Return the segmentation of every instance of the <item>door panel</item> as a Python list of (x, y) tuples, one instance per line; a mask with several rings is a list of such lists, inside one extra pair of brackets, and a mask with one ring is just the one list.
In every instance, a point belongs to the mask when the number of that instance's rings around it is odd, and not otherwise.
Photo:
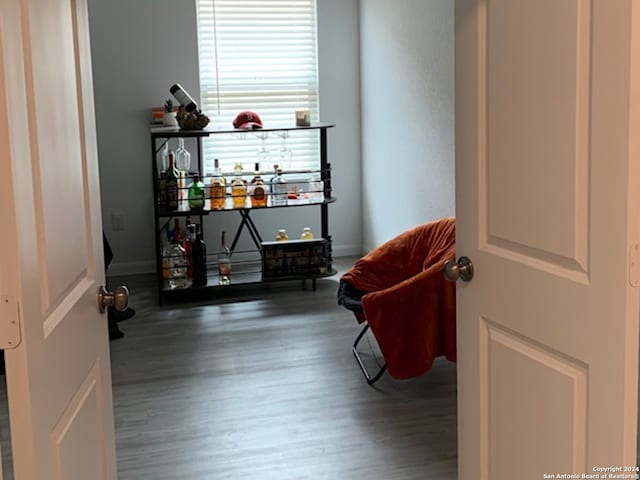
[(457, 253), (471, 258), (476, 269), (473, 281), (458, 288), (459, 473), (461, 479), (503, 480), (512, 478), (541, 479), (545, 473), (590, 474), (594, 466), (635, 465), (638, 344), (638, 293), (630, 284), (629, 253), (639, 241), (638, 140), (630, 128), (638, 125), (637, 92), (639, 55), (632, 55), (639, 24), (638, 4), (627, 0), (540, 0), (458, 0), (456, 4), (456, 165)]
[(30, 17), (30, 50), (32, 61), (32, 93), (37, 115), (31, 118), (31, 127), (36, 137), (34, 165), (35, 189), (38, 233), (42, 236), (44, 246), (43, 257), (47, 274), (42, 279), (42, 289), (45, 311), (50, 311), (85, 277), (89, 260), (87, 254), (87, 237), (83, 223), (87, 206), (84, 199), (83, 164), (79, 126), (81, 121), (78, 100), (78, 87), (76, 83), (77, 56), (74, 46), (74, 20), (71, 13), (74, 2), (35, 0), (30, 3), (30, 9), (39, 13)]
[[(61, 480), (69, 478), (93, 478), (96, 472), (100, 472), (102, 467), (104, 446), (102, 433), (95, 419), (103, 417), (102, 406), (100, 400), (100, 373), (99, 368), (97, 364), (91, 371), (66, 408), (52, 432), (51, 440), (54, 451), (54, 460), (57, 476)], [(78, 457), (78, 452), (85, 451), (83, 457)]]
[(11, 192), (8, 209), (0, 209), (1, 220), (13, 237), (5, 240), (2, 263), (16, 286), (13, 292), (19, 303), (22, 340), (17, 348), (6, 351), (7, 379), (15, 478), (80, 480), (116, 478), (115, 451), (107, 318), (98, 311), (97, 290), (104, 280), (97, 152), (96, 146), (87, 9), (86, 0), (0, 0), (3, 70), (1, 91), (5, 98), (5, 116), (0, 117), (0, 130), (8, 145), (9, 175), (1, 180), (3, 191)]
[(487, 244), (527, 257), (566, 269), (585, 272), (587, 259), (588, 175), (588, 143), (590, 71), (590, 2), (545, 0), (540, 2), (512, 2), (508, 0), (492, 0), (480, 27), (486, 31), (483, 50), (480, 54), (480, 68), (486, 71), (486, 98), (481, 100), (486, 110), (480, 112), (481, 119), (486, 118), (485, 136), (487, 147), (485, 200), (487, 209), (481, 221), (487, 224)]
[[(492, 468), (490, 478), (512, 478), (514, 471), (535, 467), (544, 458), (544, 472), (577, 472), (583, 470), (586, 454), (584, 438), (586, 431), (586, 393), (587, 365), (505, 329), (501, 326), (482, 318), (482, 342), (481, 353), (482, 375), (488, 382), (484, 393), (489, 409), (487, 413), (489, 419), (499, 419), (516, 405), (519, 413), (502, 421), (493, 421), (484, 425), (481, 435), (486, 439), (491, 457), (487, 459)], [(528, 443), (537, 445), (534, 451), (513, 447), (515, 441), (525, 434)]]

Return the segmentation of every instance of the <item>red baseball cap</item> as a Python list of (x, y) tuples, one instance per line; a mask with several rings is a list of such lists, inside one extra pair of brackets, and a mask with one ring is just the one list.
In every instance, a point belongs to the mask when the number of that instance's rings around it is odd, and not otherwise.
[(236, 117), (233, 121), (233, 126), (238, 129), (254, 129), (263, 127), (262, 121), (257, 113), (252, 111), (241, 111)]

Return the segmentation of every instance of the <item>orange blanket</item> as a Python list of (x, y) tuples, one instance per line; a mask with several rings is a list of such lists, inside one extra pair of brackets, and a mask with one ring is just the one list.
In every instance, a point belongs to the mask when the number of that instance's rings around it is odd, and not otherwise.
[(455, 258), (455, 219), (451, 217), (424, 224), (407, 231), (381, 245), (359, 260), (340, 278), (366, 294), (362, 298), (364, 314), (383, 354), (390, 375), (397, 379), (405, 379), (423, 374), (430, 369), (436, 357), (443, 355), (451, 361), (456, 361), (456, 315), (455, 284), (446, 280), (442, 272), (444, 261)]

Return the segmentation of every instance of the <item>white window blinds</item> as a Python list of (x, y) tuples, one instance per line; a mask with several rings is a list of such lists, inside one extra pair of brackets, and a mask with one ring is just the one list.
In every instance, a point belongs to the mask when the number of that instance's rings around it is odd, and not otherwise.
[[(211, 119), (211, 127), (218, 129), (231, 129), (234, 117), (242, 110), (256, 111), (261, 118), (265, 128), (295, 125), (295, 110), (310, 110), (312, 123), (319, 121), (316, 40), (316, 0), (198, 0), (198, 25), (201, 108)], [(306, 131), (291, 131), (285, 140), (276, 132), (268, 132), (264, 145), (270, 157), (259, 165), (262, 171), (271, 171), (276, 163), (287, 169), (317, 169), (319, 165), (319, 143), (317, 130)], [(212, 172), (214, 158), (218, 158), (223, 171), (231, 171), (236, 162), (240, 162), (247, 173), (252, 172), (263, 142), (254, 131), (239, 135), (212, 135), (204, 141), (205, 171)], [(283, 147), (292, 151), (290, 162), (285, 154), (281, 155)]]

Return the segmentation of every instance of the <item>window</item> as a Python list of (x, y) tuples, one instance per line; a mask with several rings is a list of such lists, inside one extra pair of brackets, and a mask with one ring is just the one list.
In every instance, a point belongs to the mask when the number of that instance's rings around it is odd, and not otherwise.
[[(198, 26), (201, 108), (211, 119), (212, 128), (229, 129), (235, 116), (242, 110), (250, 110), (259, 113), (265, 127), (290, 126), (295, 122), (295, 110), (310, 110), (312, 123), (319, 120), (316, 42), (316, 0), (198, 0)], [(279, 132), (269, 132), (264, 144), (270, 158), (259, 165), (263, 172), (272, 170), (275, 163), (286, 169), (317, 169), (319, 165), (319, 148), (318, 131), (291, 131), (285, 140)], [(204, 140), (204, 159), (206, 172), (212, 171), (214, 158), (218, 158), (224, 172), (232, 171), (235, 162), (241, 162), (245, 171), (252, 172), (262, 146), (262, 139), (254, 131), (235, 135), (214, 135)], [(285, 143), (292, 152), (292, 163), (284, 161), (280, 151)]]

